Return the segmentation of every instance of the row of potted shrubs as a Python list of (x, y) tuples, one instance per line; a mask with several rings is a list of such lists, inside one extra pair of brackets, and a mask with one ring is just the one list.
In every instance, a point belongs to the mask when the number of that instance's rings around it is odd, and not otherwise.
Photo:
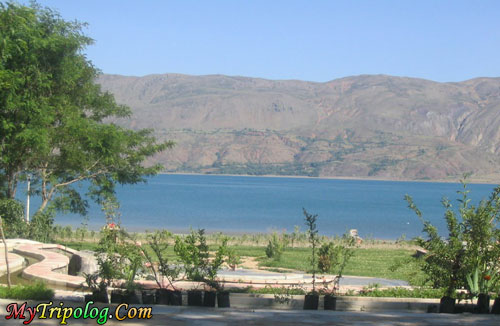
[[(154, 304), (180, 306), (183, 304), (183, 295), (181, 290), (172, 290), (161, 288), (154, 290), (130, 291), (119, 289), (112, 290), (110, 295), (105, 291), (94, 290), (92, 294), (85, 295), (85, 302), (89, 301), (107, 303), (119, 303), (138, 304)], [(215, 307), (216, 305), (220, 308), (230, 308), (230, 294), (226, 291), (217, 292), (213, 291), (189, 290), (187, 293), (187, 302), (188, 306), (194, 306)]]

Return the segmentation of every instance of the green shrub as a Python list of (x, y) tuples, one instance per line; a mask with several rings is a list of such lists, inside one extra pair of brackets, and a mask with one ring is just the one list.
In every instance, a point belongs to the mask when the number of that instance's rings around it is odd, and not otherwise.
[(45, 283), (39, 282), (32, 285), (17, 285), (13, 286), (9, 289), (8, 287), (0, 286), (0, 297), (3, 298), (22, 300), (51, 300), (54, 295), (54, 291), (46, 287)]
[(277, 261), (281, 259), (282, 254), (286, 247), (287, 242), (285, 238), (284, 237), (280, 237), (275, 231), (272, 235), (271, 239), (269, 241), (265, 251), (268, 258), (271, 258)]
[(379, 289), (377, 285), (373, 287), (367, 287), (359, 292), (358, 296), (371, 297), (384, 297), (407, 298), (441, 298), (444, 294), (444, 289), (422, 288), (418, 288), (410, 289), (401, 287), (397, 287), (384, 289)]
[(190, 234), (183, 238), (177, 236), (175, 240), (174, 250), (176, 254), (182, 262), (187, 279), (196, 282), (203, 282), (208, 286), (218, 291), (223, 289), (224, 284), (216, 279), (218, 271), (227, 260), (227, 246), (228, 238), (223, 238), (215, 253), (214, 257), (210, 260), (209, 246), (208, 248), (204, 229), (200, 229), (196, 232), (192, 230)]

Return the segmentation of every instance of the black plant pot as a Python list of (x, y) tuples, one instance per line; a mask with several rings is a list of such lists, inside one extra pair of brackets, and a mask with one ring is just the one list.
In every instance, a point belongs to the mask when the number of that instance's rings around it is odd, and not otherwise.
[(130, 304), (141, 304), (141, 298), (142, 296), (140, 291), (133, 290), (131, 291), (125, 291), (124, 296), (124, 302)]
[(439, 313), (454, 313), (455, 311), (455, 303), (456, 299), (453, 298), (448, 296), (445, 296), (441, 298), (439, 308)]
[(425, 312), (430, 313), (438, 313), (439, 309), (439, 306), (434, 304), (431, 304), (427, 306), (427, 311)]
[(169, 303), (169, 294), (167, 289), (159, 288), (161, 289), (156, 289), (155, 294), (155, 303), (157, 304), (168, 305)]
[(208, 307), (215, 307), (216, 301), (216, 292), (210, 291), (205, 291), (204, 293), (203, 302), (203, 306)]
[(316, 310), (318, 309), (319, 299), (319, 295), (315, 294), (307, 294), (306, 296), (305, 294), (304, 305), (303, 309), (306, 310)]
[(93, 294), (88, 294), (84, 295), (85, 304), (86, 303), (87, 303), (91, 301), (94, 301)]
[(111, 303), (118, 303), (116, 304), (124, 303), (125, 301), (124, 294), (122, 290), (113, 290), (111, 293)]
[(230, 308), (230, 292), (226, 291), (220, 291), (222, 292), (217, 292), (217, 304), (219, 308)]
[(196, 290), (192, 290), (188, 291), (188, 305), (191, 306), (203, 306), (202, 293), (202, 291)]
[(489, 312), (490, 295), (481, 293), (478, 296), (475, 312), (481, 314), (488, 314)]
[(147, 305), (154, 304), (155, 302), (155, 293), (152, 291), (142, 291), (142, 303)]
[(167, 290), (168, 298), (168, 303), (169, 305), (178, 306), (182, 306), (182, 292), (178, 290)]
[(332, 295), (325, 295), (324, 298), (324, 310), (336, 310), (336, 307), (337, 297)]
[(500, 297), (497, 297), (495, 300), (491, 310), (491, 314), (500, 314)]
[(475, 306), (470, 304), (457, 304), (456, 303), (454, 312), (457, 313), (473, 313), (475, 309)]
[(107, 303), (109, 303), (109, 299), (107, 294), (107, 290), (106, 289), (104, 290), (94, 290), (92, 296), (94, 302)]

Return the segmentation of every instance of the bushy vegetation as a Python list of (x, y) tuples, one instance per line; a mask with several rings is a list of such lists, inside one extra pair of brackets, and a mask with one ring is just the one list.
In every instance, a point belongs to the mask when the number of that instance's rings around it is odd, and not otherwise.
[(0, 286), (0, 298), (5, 298), (19, 300), (51, 300), (54, 295), (54, 290), (50, 289), (46, 287), (45, 283), (39, 282), (32, 285), (15, 285), (10, 288), (2, 286)]
[(439, 288), (437, 289), (421, 287), (416, 287), (412, 289), (401, 287), (386, 288), (382, 289), (375, 285), (366, 287), (358, 293), (354, 294), (358, 296), (373, 297), (385, 297), (408, 298), (440, 298), (444, 295), (445, 291)]
[(427, 237), (419, 239), (418, 244), (428, 251), (422, 262), (421, 267), (434, 288), (444, 288), (446, 296), (455, 298), (456, 290), (464, 287), (472, 298), (495, 291), (499, 291), (500, 279), (498, 275), (500, 267), (500, 230), (498, 226), (500, 219), (500, 186), (494, 189), (489, 199), (483, 200), (476, 206), (471, 204), (468, 195), (467, 185), (464, 179), (462, 183), (462, 189), (458, 191), (460, 195), (458, 213), (453, 207), (450, 201), (444, 197), (442, 201), (445, 212), (444, 216), (447, 223), (448, 235), (445, 239), (440, 236), (436, 227), (423, 218), (423, 214), (417, 207), (410, 196), (405, 197), (409, 206), (421, 220), (424, 226), (423, 230)]
[(272, 259), (278, 261), (280, 260), (283, 253), (287, 246), (288, 242), (286, 235), (278, 235), (275, 231), (269, 241), (265, 251), (267, 257)]
[(188, 235), (184, 237), (176, 236), (174, 250), (182, 263), (182, 268), (188, 280), (205, 283), (209, 287), (218, 291), (223, 289), (223, 285), (216, 278), (218, 271), (228, 259), (227, 238), (222, 239), (221, 243), (217, 248), (215, 253), (212, 258), (210, 255), (204, 229), (199, 229), (197, 232), (193, 231)]

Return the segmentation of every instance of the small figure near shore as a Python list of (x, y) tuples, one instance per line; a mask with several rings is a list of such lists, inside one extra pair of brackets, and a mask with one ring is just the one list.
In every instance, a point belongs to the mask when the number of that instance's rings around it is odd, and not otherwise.
[(363, 241), (363, 240), (358, 234), (358, 230), (356, 229), (350, 229), (349, 233), (351, 237), (355, 239), (357, 244), (361, 244)]

